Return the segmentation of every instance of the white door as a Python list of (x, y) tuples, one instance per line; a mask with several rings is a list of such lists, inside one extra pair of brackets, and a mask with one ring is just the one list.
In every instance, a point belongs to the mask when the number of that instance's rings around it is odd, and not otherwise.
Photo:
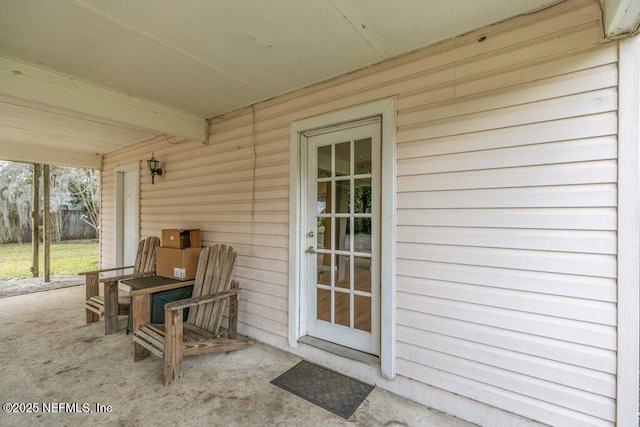
[(124, 172), (123, 183), (124, 187), (123, 196), (123, 252), (123, 265), (134, 265), (137, 253), (138, 242), (139, 238), (138, 233), (138, 175), (137, 171), (128, 171)]
[(115, 175), (116, 204), (115, 209), (115, 262), (117, 266), (134, 265), (137, 253), (137, 249), (139, 238), (139, 163), (133, 163), (116, 168)]
[(307, 331), (308, 335), (371, 354), (380, 355), (380, 124), (379, 120), (369, 120), (364, 123), (305, 134), (307, 138), (307, 172), (305, 225), (301, 239), (306, 249), (303, 258), (305, 264)]

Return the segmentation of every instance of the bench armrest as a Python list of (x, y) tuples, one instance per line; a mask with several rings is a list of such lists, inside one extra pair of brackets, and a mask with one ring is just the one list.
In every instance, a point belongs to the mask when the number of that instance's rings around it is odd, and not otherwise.
[(116, 282), (122, 280), (137, 278), (153, 275), (155, 274), (155, 271), (146, 271), (148, 272), (134, 273), (125, 275), (115, 276), (102, 278), (98, 281), (101, 283), (110, 282)]
[(171, 302), (165, 304), (165, 310), (176, 311), (186, 308), (198, 305), (203, 304), (209, 303), (218, 300), (228, 298), (239, 293), (240, 288), (236, 288), (216, 293), (199, 296)]
[(86, 275), (97, 274), (105, 272), (134, 268), (134, 266), (125, 266), (121, 267), (117, 267), (104, 269), (92, 271), (90, 271), (78, 273), (78, 275)]

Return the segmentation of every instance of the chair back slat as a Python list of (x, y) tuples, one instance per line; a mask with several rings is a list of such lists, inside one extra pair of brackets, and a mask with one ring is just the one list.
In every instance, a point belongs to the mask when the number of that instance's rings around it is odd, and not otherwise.
[[(210, 247), (205, 247), (202, 251), (200, 255), (193, 292), (194, 297), (215, 293), (230, 289), (231, 285), (231, 279), (236, 258), (236, 252), (230, 245), (217, 244)], [(199, 328), (204, 329), (214, 334), (218, 333), (219, 328), (221, 321), (226, 299), (223, 300), (197, 306), (190, 309), (187, 322)]]
[[(200, 254), (198, 263), (192, 296), (195, 297), (205, 295), (204, 288), (206, 281), (206, 277), (210, 259), (212, 247), (203, 247), (203, 248)], [(198, 310), (199, 306), (190, 308), (187, 322), (194, 325), (201, 324), (204, 314), (204, 310)]]
[[(205, 276), (205, 280), (201, 289), (202, 295), (212, 294), (216, 292), (217, 284), (217, 280), (219, 276), (220, 249), (220, 245), (215, 245), (211, 250)], [(209, 320), (212, 314), (212, 304), (206, 304), (199, 307), (200, 309), (199, 317), (197, 319), (197, 326), (202, 328), (208, 330)]]
[[(236, 258), (236, 254), (230, 246), (226, 246), (223, 253), (218, 256), (220, 261), (218, 270), (219, 274), (218, 284), (215, 292), (219, 292), (227, 290), (231, 288), (231, 280)], [(211, 311), (211, 316), (206, 317), (209, 321), (208, 325), (206, 325), (205, 329), (217, 334), (222, 320), (224, 309), (228, 299), (223, 299), (210, 304), (212, 306)]]
[(142, 240), (144, 241), (140, 241), (137, 248), (137, 252), (133, 270), (133, 274), (141, 272), (140, 268), (144, 251), (144, 242), (146, 241)]
[(140, 273), (150, 271), (155, 271), (156, 261), (156, 248), (160, 246), (160, 238), (153, 236), (151, 236), (139, 242), (135, 265), (134, 266), (133, 273)]

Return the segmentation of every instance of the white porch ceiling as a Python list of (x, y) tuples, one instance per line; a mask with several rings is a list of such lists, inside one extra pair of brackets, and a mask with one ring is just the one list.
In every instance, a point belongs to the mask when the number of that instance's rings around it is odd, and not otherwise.
[[(515, 16), (535, 11), (560, 2), (554, 0), (183, 0), (0, 0), (0, 159), (45, 162), (98, 167), (101, 155), (163, 133), (205, 140), (206, 119), (424, 47)], [(640, 0), (606, 0), (614, 2), (612, 23), (620, 33), (622, 25), (638, 25), (634, 12), (619, 13)]]

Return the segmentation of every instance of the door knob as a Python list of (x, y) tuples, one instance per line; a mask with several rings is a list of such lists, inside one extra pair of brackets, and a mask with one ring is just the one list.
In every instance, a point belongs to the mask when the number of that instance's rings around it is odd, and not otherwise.
[(316, 252), (315, 248), (313, 246), (309, 246), (305, 251), (306, 253), (315, 254)]

